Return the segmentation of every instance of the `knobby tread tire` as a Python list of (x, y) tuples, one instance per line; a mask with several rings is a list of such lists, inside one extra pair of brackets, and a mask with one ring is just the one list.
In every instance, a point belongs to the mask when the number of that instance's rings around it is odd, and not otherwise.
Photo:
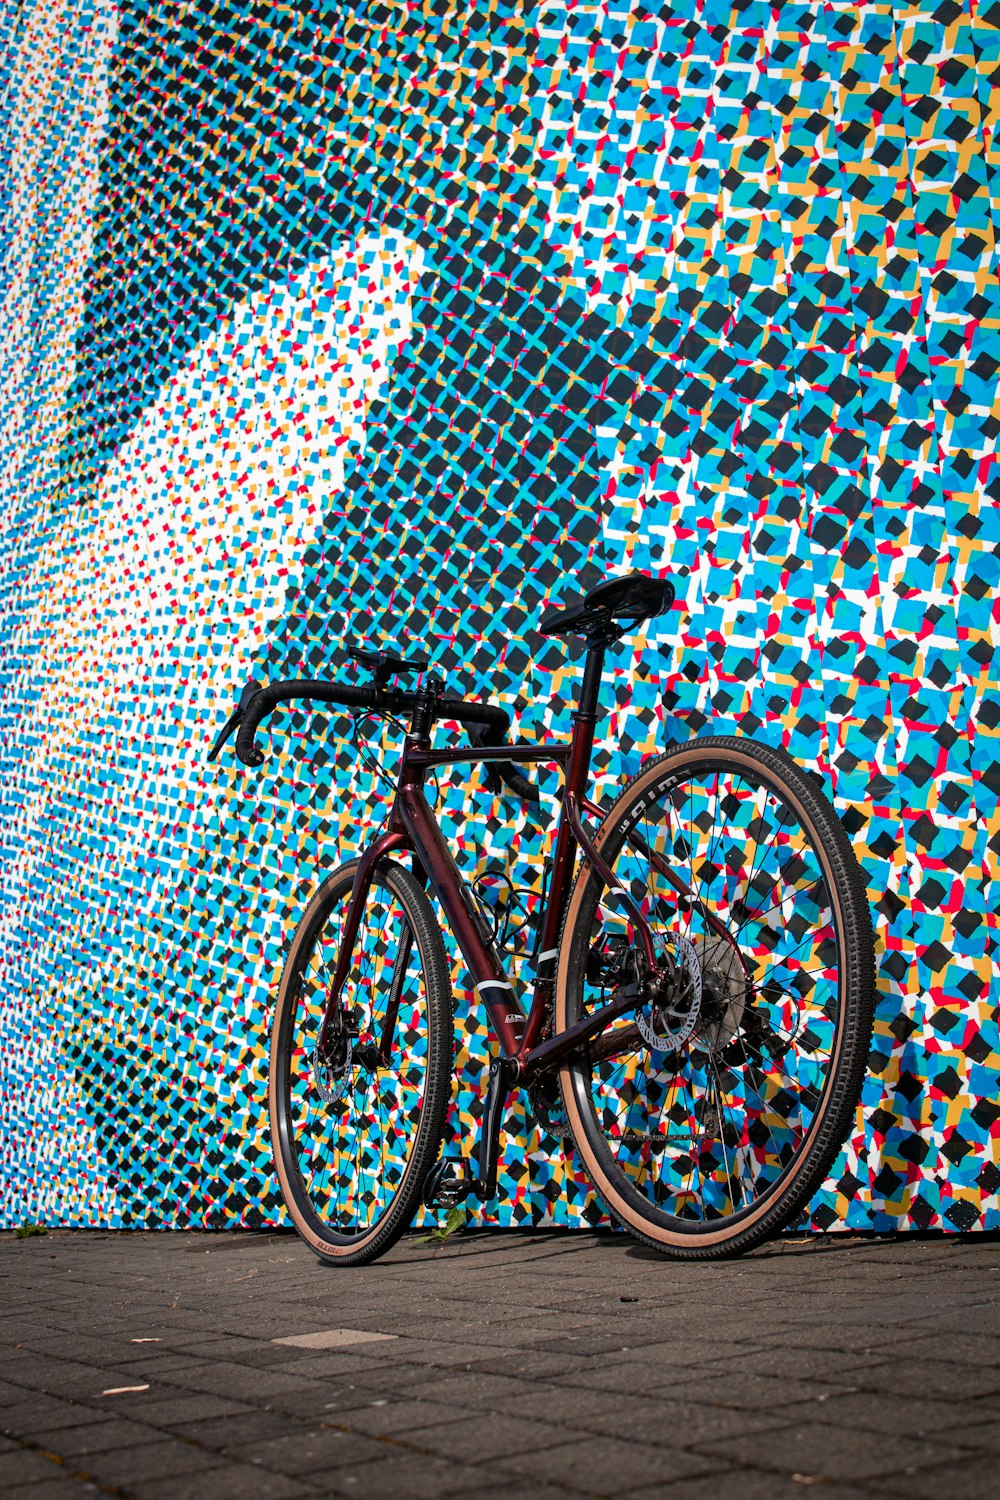
[[(864, 879), (846, 832), (830, 801), (784, 750), (740, 736), (710, 736), (682, 743), (646, 763), (623, 789), (602, 820), (595, 841), (599, 852), (613, 839), (628, 809), (665, 771), (734, 756), (761, 772), (799, 808), (817, 839), (817, 853), (826, 860), (827, 883), (836, 905), (844, 968), (837, 1047), (830, 1080), (799, 1165), (772, 1202), (765, 1193), (759, 1213), (749, 1223), (736, 1221), (732, 1233), (711, 1240), (705, 1233), (664, 1232), (661, 1226), (640, 1222), (636, 1209), (610, 1187), (589, 1145), (574, 1095), (572, 1063), (560, 1070), (560, 1085), (579, 1160), (597, 1195), (614, 1218), (637, 1239), (664, 1254), (681, 1259), (715, 1259), (743, 1254), (787, 1227), (824, 1181), (850, 1130), (859, 1103), (871, 1045), (875, 998), (875, 972), (873, 927)], [(563, 1030), (575, 1017), (567, 1014), (573, 962), (585, 961), (589, 934), (575, 931), (577, 916), (592, 885), (598, 879), (585, 864), (577, 875), (564, 918), (556, 975), (555, 1030)]]
[(386, 857), (378, 862), (373, 883), (385, 885), (398, 899), (411, 928), (423, 970), (431, 1054), (424, 1101), (415, 1145), (401, 1182), (387, 1210), (368, 1233), (346, 1243), (325, 1231), (322, 1220), (310, 1209), (304, 1187), (296, 1189), (297, 1168), (288, 1162), (282, 1127), (279, 1091), (285, 1085), (282, 1052), (287, 1028), (294, 1021), (295, 983), (303, 953), (308, 954), (325, 919), (345, 890), (350, 893), (358, 862), (353, 860), (338, 867), (324, 880), (310, 901), (297, 928), (284, 965), (272, 1027), (268, 1097), (272, 1147), (284, 1201), (299, 1235), (325, 1265), (356, 1266), (372, 1262), (393, 1246), (409, 1226), (420, 1202), (425, 1177), (440, 1151), (451, 1088), (454, 1053), (453, 1001), (448, 963), (441, 932), (425, 890), (406, 868)]

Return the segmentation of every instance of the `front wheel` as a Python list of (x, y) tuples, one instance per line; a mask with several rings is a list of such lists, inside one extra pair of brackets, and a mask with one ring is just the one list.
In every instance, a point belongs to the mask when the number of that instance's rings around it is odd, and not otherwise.
[(318, 1048), (321, 1022), (337, 960), (357, 864), (344, 864), (327, 878), (312, 899), (293, 938), (282, 975), (272, 1031), (269, 1106), (274, 1155), (285, 1203), (299, 1233), (322, 1260), (333, 1265), (367, 1264), (390, 1247), (411, 1223), (427, 1173), (439, 1153), (451, 1081), (453, 1042), (452, 998), (443, 941), (426, 893), (406, 869), (382, 859), (371, 884), (344, 989), (333, 1045), (322, 1055)]
[(555, 1029), (562, 1030), (630, 990), (642, 998), (561, 1070), (560, 1079), (571, 1132), (587, 1173), (610, 1212), (640, 1239), (675, 1257), (706, 1258), (746, 1251), (787, 1225), (822, 1183), (855, 1118), (871, 1039), (874, 1001), (873, 937), (864, 881), (843, 827), (828, 800), (785, 752), (742, 737), (712, 737), (675, 747), (642, 769), (606, 814), (595, 842), (619, 883), (639, 906), (653, 934), (657, 963), (671, 978), (657, 996), (644, 986), (645, 957), (623, 896), (584, 865), (570, 897), (557, 971)]

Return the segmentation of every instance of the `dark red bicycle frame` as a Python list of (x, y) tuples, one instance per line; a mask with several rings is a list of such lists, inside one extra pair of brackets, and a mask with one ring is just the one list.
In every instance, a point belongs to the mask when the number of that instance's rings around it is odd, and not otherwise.
[[(323, 1025), (324, 1041), (334, 1028), (342, 989), (347, 977), (364, 907), (378, 861), (389, 853), (404, 851), (412, 855), (415, 875), (434, 888), (472, 976), (475, 994), (484, 1003), (503, 1058), (520, 1080), (553, 1067), (642, 1002), (633, 988), (563, 1032), (542, 1040), (554, 988), (554, 963), (578, 851), (627, 907), (646, 961), (646, 974), (654, 979), (661, 972), (649, 925), (641, 909), (603, 861), (581, 819), (581, 810), (599, 818), (602, 810), (585, 796), (597, 718), (595, 710), (604, 650), (594, 646), (589, 653), (580, 709), (574, 714), (574, 727), (569, 744), (506, 743), (502, 745), (431, 750), (428, 736), (410, 733), (404, 739), (396, 794), (387, 829), (364, 852), (359, 860)], [(539, 948), (539, 966), (530, 1007), (526, 1015), (423, 792), (427, 772), (439, 766), (493, 762), (556, 763), (564, 774), (562, 802)], [(680, 895), (689, 894), (687, 886), (662, 861), (656, 861)]]

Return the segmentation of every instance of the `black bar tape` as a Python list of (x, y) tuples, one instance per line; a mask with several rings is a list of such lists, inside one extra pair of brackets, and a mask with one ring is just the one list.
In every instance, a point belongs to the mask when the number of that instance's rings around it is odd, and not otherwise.
[(466, 725), (479, 725), (485, 731), (481, 737), (481, 743), (488, 745), (500, 745), (510, 730), (510, 717), (504, 709), (494, 704), (455, 699), (445, 696), (438, 700), (437, 713), (438, 718), (453, 718)]
[(517, 770), (516, 766), (510, 762), (494, 762), (493, 767), (512, 791), (526, 801), (536, 803), (540, 800), (539, 790), (531, 780)]
[(262, 722), (279, 703), (295, 700), (326, 702), (346, 708), (380, 710), (399, 713), (413, 704), (414, 692), (348, 685), (313, 679), (294, 679), (265, 687), (252, 698), (245, 711), (235, 744), (236, 755), (244, 765), (255, 767), (263, 763), (265, 757), (254, 743), (256, 731)]

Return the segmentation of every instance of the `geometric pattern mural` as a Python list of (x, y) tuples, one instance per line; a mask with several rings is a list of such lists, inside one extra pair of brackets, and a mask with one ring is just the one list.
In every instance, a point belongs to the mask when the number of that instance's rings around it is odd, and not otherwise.
[[(274, 715), (260, 772), (203, 756), (247, 677), (351, 674), (348, 639), (420, 650), (461, 694), (492, 693), (530, 738), (567, 725), (581, 660), (534, 633), (542, 608), (630, 567), (670, 573), (676, 606), (608, 660), (614, 707), (597, 761), (603, 797), (660, 747), (711, 728), (779, 743), (830, 787), (866, 874), (877, 925), (879, 1001), (864, 1109), (808, 1220), (821, 1228), (1000, 1229), (1000, 1057), (996, 982), (1000, 799), (1000, 290), (1000, 4), (590, 3), (208, 0), (25, 0), (0, 22), (0, 930), (0, 1224), (259, 1225), (282, 1217), (266, 1131), (266, 1041), (284, 949), (309, 892), (387, 806), (375, 759), (394, 739), (359, 745), (338, 716)], [(506, 871), (530, 914), (555, 804), (546, 774), (540, 808), (493, 797), (476, 773), (439, 784), (438, 806), (468, 872)], [(576, 1164), (520, 1100), (513, 1109), (492, 1222), (577, 1225), (600, 1217)], [(455, 959), (457, 1069), (448, 1150), (469, 1149), (483, 1081), (486, 1029)]]

